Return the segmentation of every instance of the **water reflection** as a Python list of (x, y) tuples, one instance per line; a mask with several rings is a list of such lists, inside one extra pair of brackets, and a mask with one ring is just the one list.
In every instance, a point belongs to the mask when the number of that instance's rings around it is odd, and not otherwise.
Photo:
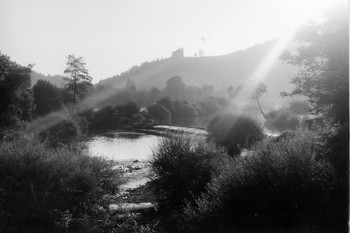
[(153, 149), (157, 146), (159, 142), (160, 136), (150, 135), (142, 133), (134, 132), (114, 132), (106, 134), (92, 137), (87, 143), (87, 147), (90, 154), (104, 157), (105, 158), (115, 160), (132, 160), (130, 159), (144, 160), (149, 159)]

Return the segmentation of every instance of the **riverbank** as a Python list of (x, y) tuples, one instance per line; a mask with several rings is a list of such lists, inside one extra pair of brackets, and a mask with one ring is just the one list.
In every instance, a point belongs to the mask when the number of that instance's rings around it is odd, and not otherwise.
[(154, 177), (151, 172), (149, 161), (145, 160), (140, 161), (138, 160), (128, 161), (117, 161), (116, 168), (122, 171), (123, 175), (123, 183), (120, 187), (118, 194), (113, 198), (110, 205), (110, 209), (121, 213), (142, 212), (149, 210), (155, 210), (156, 198), (154, 194), (152, 185)]

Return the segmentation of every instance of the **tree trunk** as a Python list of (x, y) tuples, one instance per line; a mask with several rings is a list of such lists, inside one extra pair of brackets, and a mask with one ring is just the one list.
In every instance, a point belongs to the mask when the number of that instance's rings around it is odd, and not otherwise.
[(257, 95), (256, 94), (256, 98), (259, 109), (262, 114), (265, 120), (266, 118), (267, 120), (267, 117), (264, 112), (263, 112), (261, 107), (260, 104), (259, 100)]

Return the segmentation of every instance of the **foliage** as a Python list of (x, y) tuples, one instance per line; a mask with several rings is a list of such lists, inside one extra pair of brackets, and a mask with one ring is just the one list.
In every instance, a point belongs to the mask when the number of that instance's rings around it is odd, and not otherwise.
[(64, 72), (66, 75), (65, 81), (67, 82), (65, 86), (69, 93), (73, 104), (77, 102), (77, 98), (81, 98), (86, 93), (88, 88), (93, 85), (91, 83), (92, 78), (89, 76), (88, 71), (85, 67), (86, 63), (85, 63), (83, 58), (81, 57), (76, 58), (74, 55), (68, 55), (66, 64), (67, 66)]
[(289, 104), (288, 109), (292, 112), (299, 115), (308, 114), (309, 110), (311, 110), (310, 107), (310, 105), (308, 101), (294, 100), (296, 101), (291, 101)]
[(64, 145), (69, 145), (73, 144), (77, 142), (81, 139), (82, 135), (80, 128), (78, 124), (75, 120), (71, 119), (67, 119), (60, 121), (56, 124), (49, 127), (45, 129), (39, 133), (39, 136), (42, 141), (46, 141), (49, 146), (52, 147), (60, 147)]
[(220, 105), (216, 99), (212, 98), (207, 98), (199, 102), (198, 104), (200, 107), (200, 115), (209, 115), (214, 114), (218, 112), (220, 108)]
[(335, 186), (332, 195), (332, 207), (328, 211), (333, 215), (330, 221), (333, 225), (337, 225), (339, 229), (346, 231), (348, 219), (349, 187), (349, 128), (348, 124), (338, 125), (333, 125), (328, 122), (322, 122), (322, 124), (313, 126), (315, 131), (319, 134), (319, 138), (317, 154), (317, 159), (321, 159), (329, 161), (334, 167), (337, 178)]
[(197, 199), (195, 204), (188, 204), (185, 210), (186, 216), (189, 225), (208, 227), (231, 226), (257, 227), (260, 231), (266, 227), (278, 227), (291, 228), (300, 226), (319, 227), (330, 216), (328, 211), (332, 206), (330, 195), (334, 186), (335, 177), (332, 167), (326, 160), (316, 160), (316, 147), (318, 138), (317, 134), (308, 131), (304, 132), (299, 132), (292, 138), (288, 137), (284, 140), (277, 142), (268, 138), (254, 146), (247, 156), (239, 157), (216, 175), (208, 185), (206, 193)]
[(92, 111), (93, 115), (92, 115), (91, 119), (87, 119), (90, 123), (90, 127), (93, 131), (97, 131), (102, 130), (102, 131), (110, 129), (114, 129), (117, 127), (118, 115), (117, 111), (111, 106), (108, 106), (103, 108), (96, 111)]
[[(347, 6), (339, 4), (337, 7), (327, 12), (326, 19), (323, 23), (317, 24), (310, 24), (301, 29), (295, 39), (301, 43), (295, 55), (289, 52), (285, 52), (282, 59), (288, 63), (299, 66), (303, 69), (290, 81), (297, 87), (288, 95), (302, 94), (308, 97), (315, 113), (325, 113), (337, 121), (348, 122), (349, 104), (348, 105), (349, 95), (349, 30)], [(287, 95), (287, 93), (282, 94)]]
[(248, 148), (255, 142), (263, 138), (263, 134), (262, 127), (256, 122), (250, 118), (245, 116), (238, 116), (231, 114), (226, 113), (216, 116), (210, 123), (208, 127), (208, 131), (209, 133), (208, 138), (212, 140), (219, 145), (227, 148), (228, 152), (231, 156), (235, 156), (239, 155), (243, 148)]
[(139, 108), (135, 102), (134, 102), (131, 101), (124, 105), (116, 106), (116, 109), (118, 113), (127, 117), (130, 118), (135, 114), (139, 112)]
[[(88, 129), (93, 132), (101, 132), (109, 130), (119, 129), (132, 127), (132, 124), (136, 123), (136, 119), (132, 121), (133, 117), (139, 112), (138, 106), (133, 102), (126, 103), (128, 104), (117, 106), (107, 106), (97, 110), (87, 109), (79, 113), (79, 117), (80, 117), (86, 121)], [(146, 122), (149, 119), (143, 118)], [(142, 122), (137, 122), (141, 125), (142, 125)]]
[(167, 80), (166, 86), (164, 90), (164, 92), (172, 98), (176, 100), (186, 99), (185, 98), (185, 94), (187, 87), (180, 76), (175, 76)]
[(31, 80), (30, 78), (31, 66), (25, 67), (20, 66), (15, 63), (11, 61), (9, 57), (0, 53), (0, 121), (0, 129), (5, 129), (3, 128), (14, 126), (21, 121), (29, 121), (31, 118), (31, 112), (33, 108), (33, 97), (31, 89)]
[(127, 79), (125, 87), (125, 90), (131, 92), (135, 92), (136, 90), (136, 86), (133, 80)]
[(164, 97), (156, 101), (156, 103), (163, 105), (171, 114), (173, 117), (175, 110), (174, 104), (172, 100), (169, 96), (165, 96), (167, 97)]
[(180, 210), (184, 206), (185, 200), (189, 201), (199, 196), (209, 181), (211, 176), (219, 166), (218, 164), (226, 158), (224, 153), (211, 144), (205, 143), (202, 139), (187, 135), (181, 135), (183, 136), (163, 139), (153, 153), (151, 160), (152, 169), (157, 177), (154, 181), (155, 191), (158, 200), (159, 210), (162, 213), (168, 215)]
[(267, 119), (265, 123), (265, 126), (269, 129), (273, 131), (281, 132), (287, 130), (294, 130), (299, 126), (300, 122), (299, 117), (294, 113), (286, 109), (281, 109), (279, 110), (275, 110), (271, 111), (266, 115)]
[(28, 225), (36, 223), (52, 225), (61, 221), (62, 218), (66, 219), (65, 223), (79, 224), (78, 219), (84, 215), (93, 212), (98, 206), (105, 207), (102, 197), (107, 194), (114, 194), (120, 183), (121, 177), (118, 171), (113, 169), (114, 164), (97, 157), (88, 156), (77, 150), (72, 151), (65, 148), (50, 149), (44, 144), (35, 139), (22, 137), (10, 142), (2, 142), (0, 145), (0, 172), (1, 192), (0, 196), (1, 220), (11, 224), (19, 225), (23, 224)]
[(48, 114), (48, 113), (60, 110), (63, 106), (63, 100), (61, 90), (57, 87), (52, 84), (48, 81), (42, 80), (38, 80), (36, 84), (33, 87), (33, 93), (35, 108), (35, 112), (38, 116), (42, 116)]
[(162, 122), (166, 122), (168, 123), (171, 119), (171, 115), (169, 111), (162, 105), (157, 103), (155, 103), (148, 106), (147, 109), (150, 115), (156, 119)]

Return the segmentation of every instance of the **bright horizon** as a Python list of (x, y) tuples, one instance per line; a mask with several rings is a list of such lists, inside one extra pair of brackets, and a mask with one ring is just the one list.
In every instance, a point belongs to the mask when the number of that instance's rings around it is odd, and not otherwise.
[(253, 46), (278, 37), (284, 37), (307, 20), (320, 20), (322, 11), (334, 1), (326, 0), (258, 0), (233, 1), (225, 0), (218, 1), (200, 0), (187, 1), (153, 0), (143, 1), (131, 0), (125, 1), (59, 0), (36, 0), (32, 1), (20, 0), (0, 0), (0, 26), (2, 33), (0, 40), (0, 52), (9, 56), (19, 64), (26, 65), (35, 63), (33, 70), (45, 74), (57, 74), (62, 75), (65, 68), (66, 57), (70, 54), (83, 57), (94, 84), (98, 81), (121, 73), (136, 65), (159, 58), (166, 58), (171, 56), (171, 52), (183, 46), (185, 56), (194, 56), (200, 49), (204, 51), (204, 56), (212, 56), (226, 54)]

